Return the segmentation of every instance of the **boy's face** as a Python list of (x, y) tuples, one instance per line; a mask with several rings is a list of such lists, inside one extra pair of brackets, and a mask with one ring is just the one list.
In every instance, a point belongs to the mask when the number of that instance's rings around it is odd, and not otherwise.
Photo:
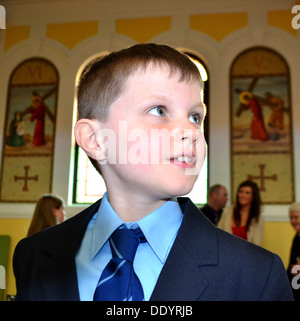
[[(102, 128), (98, 134), (97, 139), (102, 141), (107, 153), (107, 163), (101, 166), (101, 171), (106, 182), (108, 191), (124, 195), (148, 199), (165, 199), (189, 193), (194, 185), (204, 161), (206, 154), (206, 146), (201, 127), (205, 112), (201, 97), (201, 90), (199, 82), (178, 82), (179, 74), (174, 74), (171, 78), (167, 67), (149, 66), (144, 73), (142, 71), (130, 76), (126, 84), (124, 93), (111, 105), (108, 120), (101, 124)], [(116, 140), (112, 139), (111, 135), (107, 135), (103, 142), (103, 133), (114, 133)]]

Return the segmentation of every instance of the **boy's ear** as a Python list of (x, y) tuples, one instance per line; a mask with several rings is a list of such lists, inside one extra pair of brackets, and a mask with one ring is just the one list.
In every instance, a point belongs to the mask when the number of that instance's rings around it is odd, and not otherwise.
[(79, 119), (75, 125), (74, 131), (75, 137), (77, 143), (86, 153), (90, 157), (98, 161), (103, 161), (107, 158), (105, 154), (105, 151), (101, 145), (101, 143), (97, 141), (97, 133), (100, 129), (100, 124), (97, 120), (83, 119)]

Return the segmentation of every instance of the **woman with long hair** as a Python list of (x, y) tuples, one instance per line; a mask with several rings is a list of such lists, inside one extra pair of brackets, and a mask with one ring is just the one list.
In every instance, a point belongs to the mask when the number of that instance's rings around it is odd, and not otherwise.
[(27, 236), (32, 235), (44, 229), (55, 225), (64, 221), (65, 217), (64, 204), (64, 200), (60, 197), (56, 195), (50, 194), (44, 194), (38, 201), (36, 205), (33, 217), (28, 232)]
[(235, 205), (226, 207), (223, 213), (220, 221), (218, 226), (224, 230), (258, 245), (262, 244), (263, 228), (264, 222), (261, 213), (261, 200), (258, 187), (256, 183), (250, 180), (246, 180), (240, 184), (237, 191)]

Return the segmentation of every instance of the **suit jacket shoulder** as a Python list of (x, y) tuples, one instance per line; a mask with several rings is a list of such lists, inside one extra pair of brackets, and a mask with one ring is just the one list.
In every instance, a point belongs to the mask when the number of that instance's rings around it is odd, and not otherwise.
[(60, 224), (46, 229), (22, 240), (18, 243), (13, 256), (13, 267), (16, 280), (17, 291), (16, 300), (79, 300), (75, 260), (76, 253), (80, 245), (89, 221), (99, 208), (101, 199), (80, 213)]
[(179, 200), (184, 216), (182, 224), (174, 244), (160, 276), (151, 299), (156, 300), (241, 300), (292, 300), (291, 290), (283, 264), (278, 256), (260, 247), (232, 235), (213, 225), (194, 205), (189, 199), (181, 198)]

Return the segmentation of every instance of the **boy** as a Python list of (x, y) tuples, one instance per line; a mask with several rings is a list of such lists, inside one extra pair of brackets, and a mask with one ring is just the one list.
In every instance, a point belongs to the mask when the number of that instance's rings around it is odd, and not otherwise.
[[(14, 260), (18, 300), (233, 300), (291, 300), (292, 296), (284, 268), (278, 256), (230, 235), (211, 224), (188, 198), (176, 198), (191, 191), (206, 156), (205, 142), (201, 129), (205, 111), (201, 98), (202, 82), (197, 68), (186, 56), (168, 46), (152, 44), (140, 44), (109, 55), (91, 64), (84, 72), (78, 91), (78, 107), (79, 119), (75, 127), (76, 142), (83, 148), (106, 182), (107, 192), (102, 199), (81, 213), (61, 224), (20, 242), (15, 251)], [(135, 257), (126, 259), (123, 250), (129, 243), (137, 246)], [(131, 277), (120, 276), (123, 265), (127, 267)], [(126, 236), (135, 234), (135, 242), (119, 235), (125, 231)], [(128, 279), (131, 283), (123, 289)]]

